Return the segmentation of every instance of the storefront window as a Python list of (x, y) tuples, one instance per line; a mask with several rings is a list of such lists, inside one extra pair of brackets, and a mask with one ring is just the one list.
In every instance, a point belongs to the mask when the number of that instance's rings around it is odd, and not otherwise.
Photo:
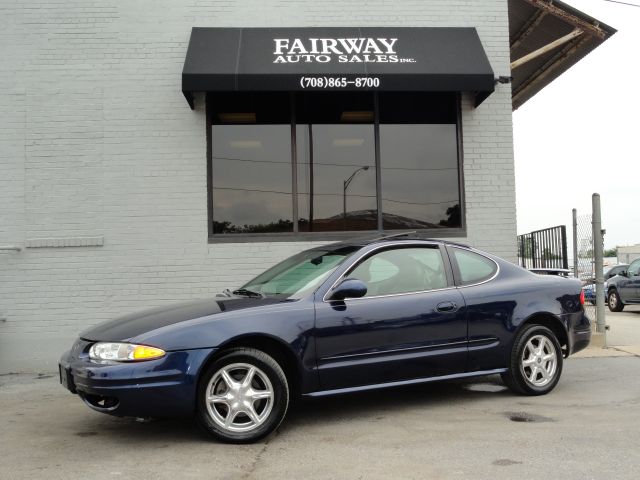
[(374, 103), (372, 94), (337, 94), (308, 95), (297, 100), (296, 124), (298, 213), (299, 222), (298, 227), (300, 232), (375, 230), (377, 223), (374, 117)]
[(458, 163), (456, 98), (452, 95), (416, 94), (401, 93), (380, 95), (380, 157), (382, 173), (383, 229), (412, 229), (461, 228), (461, 220)]
[(341, 92), (323, 92), (306, 94), (209, 94), (208, 105), (211, 121), (211, 218), (213, 234), (254, 234), (365, 231), (405, 229), (461, 229), (462, 219), (458, 141), (458, 99), (456, 94)]
[[(215, 111), (212, 117), (212, 146), (213, 233), (259, 233), (292, 232), (291, 134), (290, 119), (288, 112), (288, 96), (276, 95), (263, 98), (259, 96), (243, 97), (218, 98), (211, 104)], [(284, 110), (285, 114), (273, 114)]]

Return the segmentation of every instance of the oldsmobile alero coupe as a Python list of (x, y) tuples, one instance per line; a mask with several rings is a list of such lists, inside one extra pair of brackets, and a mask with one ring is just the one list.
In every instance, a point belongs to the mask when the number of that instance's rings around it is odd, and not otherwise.
[(252, 442), (273, 432), (285, 417), (290, 399), (299, 396), (314, 397), (464, 377), (499, 374), (512, 390), (523, 395), (544, 395), (555, 387), (561, 375), (563, 358), (586, 347), (591, 339), (590, 323), (583, 310), (584, 299), (579, 280), (536, 275), (497, 257), (466, 246), (442, 241), (392, 237), (327, 245), (299, 253), (274, 266), (240, 288), (214, 298), (163, 307), (109, 321), (85, 331), (60, 361), (60, 381), (94, 410), (120, 416), (155, 417), (193, 416), (214, 437), (227, 442)]

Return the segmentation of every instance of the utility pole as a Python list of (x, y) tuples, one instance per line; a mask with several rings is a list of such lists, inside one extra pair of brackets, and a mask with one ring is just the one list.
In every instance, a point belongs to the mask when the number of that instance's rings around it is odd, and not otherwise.
[(573, 238), (572, 236), (573, 244), (573, 269), (575, 278), (579, 278), (578, 267), (578, 257), (577, 234), (577, 209), (572, 209), (573, 231)]
[(604, 300), (605, 296), (604, 291), (603, 256), (603, 246), (604, 248), (603, 237), (604, 231), (601, 224), (601, 207), (600, 196), (597, 192), (592, 195), (592, 221), (595, 283), (596, 309), (596, 332), (605, 334), (605, 309)]

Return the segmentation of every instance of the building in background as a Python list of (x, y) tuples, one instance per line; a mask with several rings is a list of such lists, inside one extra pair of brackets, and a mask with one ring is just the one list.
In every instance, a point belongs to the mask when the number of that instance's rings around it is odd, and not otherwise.
[(623, 263), (630, 264), (634, 259), (640, 258), (640, 244), (634, 244), (636, 245), (622, 246), (617, 246), (617, 259), (618, 263)]
[(59, 355), (84, 328), (134, 310), (212, 294), (240, 284), (290, 254), (331, 240), (415, 229), (433, 237), (449, 237), (516, 260), (516, 223), (511, 112), (615, 32), (611, 28), (559, 2), (484, 0), (373, 3), (360, 1), (163, 2), (106, 0), (98, 5), (77, 1), (11, 5), (3, 10), (3, 61), (0, 67), (0, 157), (0, 372), (54, 368)]

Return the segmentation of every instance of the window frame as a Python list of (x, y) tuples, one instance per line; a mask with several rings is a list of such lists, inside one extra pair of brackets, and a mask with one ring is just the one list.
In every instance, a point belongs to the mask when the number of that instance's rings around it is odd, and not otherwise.
[(403, 243), (401, 244), (384, 244), (371, 249), (361, 255), (350, 264), (344, 271), (331, 285), (324, 294), (322, 300), (325, 303), (332, 303), (337, 301), (329, 298), (337, 285), (344, 280), (349, 278), (349, 276), (357, 267), (370, 258), (384, 251), (388, 250), (426, 248), (438, 250), (441, 256), (445, 273), (447, 285), (442, 288), (409, 292), (389, 294), (357, 298), (349, 298), (339, 302), (352, 301), (360, 301), (380, 298), (422, 294), (446, 290), (456, 288), (454, 274), (448, 253), (445, 244), (437, 243)]
[[(371, 92), (374, 100), (374, 155), (376, 179), (377, 230), (358, 230), (327, 232), (298, 232), (297, 144), (296, 139), (295, 91), (289, 93), (289, 106), (291, 114), (291, 138), (292, 208), (293, 232), (257, 233), (213, 233), (214, 218), (213, 205), (213, 140), (212, 129), (213, 121), (211, 93), (205, 94), (205, 105), (207, 197), (207, 228), (209, 244), (226, 243), (317, 241), (345, 240), (357, 235), (379, 234), (387, 232), (400, 232), (401, 230), (383, 230), (382, 185), (382, 171), (380, 153), (380, 127), (379, 92)], [(417, 229), (416, 232), (427, 233), (433, 238), (467, 237), (466, 200), (464, 186), (464, 163), (461, 96), (460, 92), (455, 93), (458, 184), (461, 214), (461, 227), (447, 227), (439, 229)]]
[[(484, 284), (495, 280), (500, 272), (500, 264), (486, 255), (470, 248), (465, 248), (460, 246), (448, 245), (446, 246), (447, 251), (453, 272), (456, 287), (465, 288)], [(462, 276), (457, 259), (455, 255), (455, 249), (464, 251), (475, 254), (488, 260), (495, 265), (495, 270), (491, 276), (483, 280), (471, 283), (465, 283), (462, 278)]]

